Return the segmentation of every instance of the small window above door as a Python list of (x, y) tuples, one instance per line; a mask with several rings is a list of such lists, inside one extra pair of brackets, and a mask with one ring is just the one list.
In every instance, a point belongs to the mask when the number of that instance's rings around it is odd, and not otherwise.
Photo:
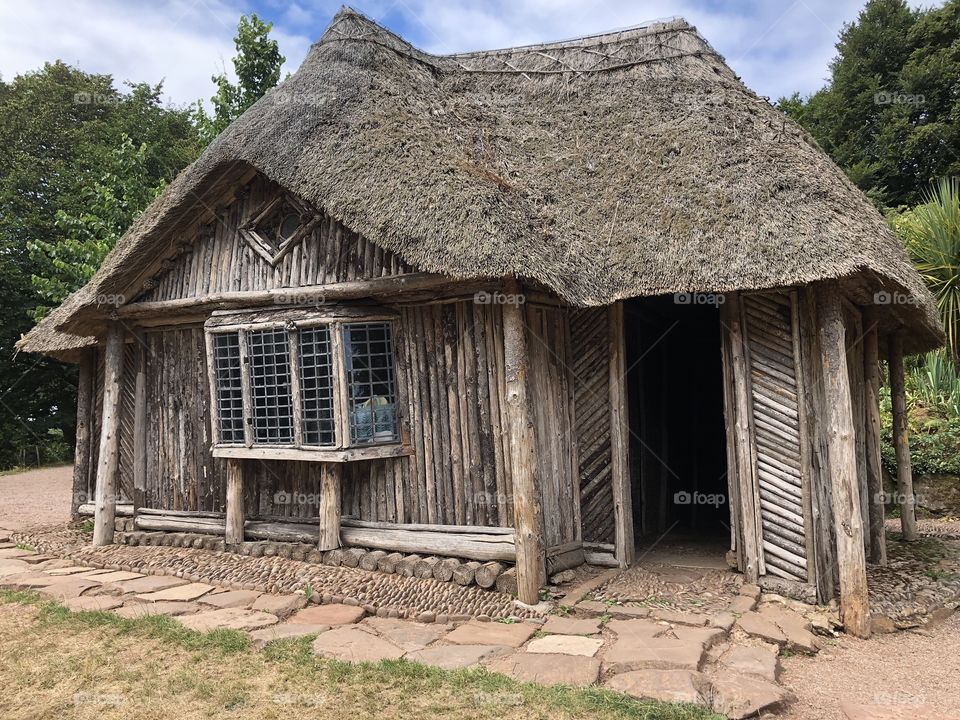
[(284, 193), (271, 199), (254, 212), (252, 219), (242, 225), (239, 229), (240, 234), (256, 252), (273, 265), (280, 260), (313, 229), (316, 221), (314, 215), (307, 206), (291, 195)]

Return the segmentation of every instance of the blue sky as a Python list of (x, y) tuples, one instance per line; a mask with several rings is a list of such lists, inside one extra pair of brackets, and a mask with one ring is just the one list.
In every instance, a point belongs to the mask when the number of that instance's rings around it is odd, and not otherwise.
[[(484, 49), (560, 39), (632, 26), (655, 19), (682, 16), (694, 24), (752, 89), (773, 99), (797, 91), (807, 95), (823, 85), (842, 24), (855, 19), (865, 0), (457, 0), (356, 0), (352, 5), (422, 49), (438, 53)], [(234, 51), (232, 40), (240, 14), (254, 11), (275, 24), (274, 33), (287, 60), (285, 70), (293, 72), (342, 3), (334, 1), (234, 0), (8, 0), (0, 4), (0, 74), (5, 79), (41, 66), (45, 60), (61, 59), (90, 72), (111, 73), (117, 81), (164, 81), (167, 101), (182, 104), (212, 95), (211, 74), (229, 66)]]

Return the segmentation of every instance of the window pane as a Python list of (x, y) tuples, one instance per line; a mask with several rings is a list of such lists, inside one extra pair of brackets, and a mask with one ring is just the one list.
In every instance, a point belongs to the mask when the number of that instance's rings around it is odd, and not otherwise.
[(323, 326), (314, 328), (303, 328), (299, 330), (300, 389), (301, 395), (303, 444), (318, 446), (334, 444), (333, 379), (331, 356), (330, 332), (328, 327)]
[(216, 398), (219, 420), (219, 443), (242, 443), (244, 439), (241, 368), (240, 357), (239, 333), (217, 333), (213, 337), (215, 379), (216, 379)]
[(249, 345), (248, 349), (252, 390), (254, 442), (258, 444), (289, 444), (293, 442), (293, 422), (290, 359), (288, 336), (286, 329), (272, 329), (260, 331), (251, 331), (248, 335)]
[(346, 365), (349, 390), (351, 443), (357, 444), (396, 441), (398, 437), (395, 410), (394, 362), (391, 327), (389, 323), (359, 323), (345, 326)]

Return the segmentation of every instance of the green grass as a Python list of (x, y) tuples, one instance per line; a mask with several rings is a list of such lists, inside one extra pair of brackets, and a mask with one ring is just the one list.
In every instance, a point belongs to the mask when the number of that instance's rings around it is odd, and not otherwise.
[[(277, 701), (265, 702), (262, 686), (292, 692), (290, 714), (304, 715), (313, 697), (335, 706), (343, 717), (375, 717), (382, 720), (414, 716), (456, 718), (568, 718), (656, 720), (707, 720), (721, 717), (695, 706), (642, 701), (602, 688), (547, 687), (518, 681), (483, 669), (447, 671), (403, 660), (356, 664), (323, 659), (313, 655), (310, 638), (274, 641), (260, 653), (251, 648), (247, 634), (235, 631), (195, 632), (166, 616), (125, 619), (106, 612), (71, 612), (57, 603), (45, 601), (35, 592), (0, 591), (0, 603), (35, 607), (35, 626), (27, 636), (40, 658), (42, 649), (59, 661), (65, 652), (56, 646), (61, 643), (97, 665), (96, 656), (113, 659), (119, 651), (159, 644), (171, 650), (137, 655), (141, 667), (125, 664), (119, 672), (138, 694), (145, 696), (159, 689), (186, 704), (259, 713), (243, 717), (275, 717)], [(31, 687), (36, 669), (23, 668), (20, 673), (10, 672), (10, 691)], [(55, 673), (57, 682), (70, 682), (58, 667)], [(177, 717), (175, 708), (164, 708), (169, 713), (156, 717)]]

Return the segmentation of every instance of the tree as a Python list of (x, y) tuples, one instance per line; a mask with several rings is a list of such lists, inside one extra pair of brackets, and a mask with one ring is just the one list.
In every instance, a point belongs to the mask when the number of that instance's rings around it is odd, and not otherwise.
[[(200, 144), (188, 110), (160, 106), (160, 87), (137, 83), (124, 92), (115, 89), (111, 76), (87, 74), (58, 61), (0, 84), (0, 278), (4, 294), (0, 307), (0, 469), (24, 461), (23, 448), (30, 447), (28, 459), (60, 459), (69, 452), (74, 420), (74, 369), (38, 356), (14, 355), (14, 342), (34, 324), (32, 319), (84, 282), (120, 230), (118, 224), (142, 211), (147, 195), (123, 185), (139, 173), (143, 188), (153, 188), (172, 177), (197, 156)], [(78, 223), (102, 221), (104, 230), (83, 234)], [(51, 433), (63, 428), (62, 441)], [(131, 161), (138, 169), (122, 170)], [(71, 262), (87, 259), (77, 267)]]
[(960, 92), (960, 0), (949, 0), (943, 7), (916, 11), (909, 8), (904, 0), (869, 0), (856, 21), (844, 27), (836, 46), (838, 54), (830, 66), (831, 76), (828, 86), (806, 99), (795, 96), (780, 99), (780, 107), (808, 130), (846, 173), (879, 206), (909, 206), (918, 203), (929, 183), (939, 177), (960, 174)]
[(925, 193), (925, 202), (913, 209), (895, 216), (890, 220), (903, 241), (918, 270), (935, 296), (947, 336), (947, 348), (956, 367), (960, 368), (960, 255), (960, 179), (943, 179), (931, 190)]
[(230, 82), (225, 72), (212, 76), (212, 80), (217, 86), (217, 93), (212, 97), (213, 115), (207, 115), (200, 100), (196, 105), (196, 121), (203, 141), (208, 144), (235, 119), (269, 90), (277, 85), (285, 58), (280, 54), (278, 43), (269, 37), (272, 26), (271, 22), (264, 23), (255, 13), (249, 16), (242, 15), (234, 41), (237, 54), (232, 60), (238, 81), (236, 85)]

